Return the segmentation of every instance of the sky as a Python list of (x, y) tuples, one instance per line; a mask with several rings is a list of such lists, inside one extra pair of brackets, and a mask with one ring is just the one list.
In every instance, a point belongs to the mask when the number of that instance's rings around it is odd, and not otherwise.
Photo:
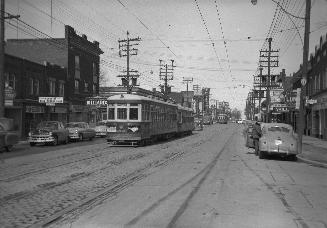
[[(302, 61), (304, 25), (304, 20), (295, 18), (284, 13), (275, 2), (279, 3), (287, 12), (303, 18), (305, 7), (305, 0), (258, 0), (256, 5), (251, 4), (251, 0), (95, 0), (6, 0), (6, 12), (20, 16), (21, 23), (12, 18), (6, 26), (5, 38), (39, 38), (52, 37), (57, 38), (64, 37), (64, 24), (71, 25), (78, 34), (85, 34), (91, 41), (95, 40), (100, 42), (100, 47), (105, 52), (101, 56), (101, 69), (105, 74), (106, 82), (101, 86), (116, 86), (121, 83), (117, 77), (126, 66), (126, 58), (119, 57), (119, 52), (118, 40), (127, 38), (127, 30), (130, 38), (141, 38), (138, 47), (138, 54), (130, 57), (130, 64), (131, 68), (139, 71), (141, 76), (138, 80), (140, 87), (147, 89), (157, 88), (162, 82), (159, 77), (159, 58), (170, 65), (170, 60), (174, 59), (174, 78), (168, 83), (172, 86), (172, 91), (186, 91), (186, 85), (182, 79), (194, 79), (189, 86), (198, 85), (202, 88), (211, 88), (210, 100), (226, 101), (230, 103), (230, 107), (244, 110), (248, 92), (253, 88), (253, 76), (258, 74), (259, 50), (267, 50), (267, 37), (273, 37), (272, 49), (279, 51), (279, 67), (272, 69), (273, 74), (279, 74), (283, 68), (288, 76), (297, 71)], [(310, 53), (314, 53), (315, 46), (319, 44), (320, 37), (327, 35), (327, 0), (312, 0), (311, 16)]]

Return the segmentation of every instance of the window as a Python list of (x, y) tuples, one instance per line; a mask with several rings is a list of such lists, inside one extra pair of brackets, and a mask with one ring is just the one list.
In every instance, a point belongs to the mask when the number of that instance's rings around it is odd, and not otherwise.
[(114, 120), (115, 118), (115, 108), (112, 107), (111, 109), (109, 106), (108, 111), (108, 119), (110, 120)]
[(326, 89), (327, 87), (327, 67), (323, 70), (322, 74), (323, 88), (324, 89)]
[(93, 62), (92, 65), (92, 70), (93, 82), (95, 83), (99, 82), (97, 80), (97, 66), (95, 62)]
[(33, 94), (38, 96), (39, 94), (39, 80), (38, 79), (34, 79), (33, 82), (33, 88), (34, 86), (33, 90)]
[(88, 87), (90, 85), (86, 82), (84, 82), (84, 92), (88, 92), (89, 91)]
[(75, 78), (75, 93), (79, 93), (79, 80), (76, 80)]
[(80, 58), (79, 56), (75, 56), (75, 79), (80, 79)]
[(5, 85), (10, 87), (14, 89), (15, 89), (15, 78), (16, 78), (14, 73), (10, 73), (6, 72), (4, 75), (5, 79)]
[(117, 119), (119, 119), (123, 120), (127, 119), (127, 108), (117, 108)]
[(138, 108), (137, 107), (133, 108), (131, 106), (129, 116), (130, 121), (131, 120), (138, 120)]
[(60, 81), (59, 84), (59, 95), (60, 97), (64, 97), (64, 90), (65, 82), (64, 81)]
[(49, 95), (56, 95), (55, 87), (56, 85), (55, 79), (49, 79)]
[(92, 90), (93, 94), (96, 94), (97, 88), (97, 84), (93, 84), (93, 92)]
[(33, 88), (34, 90), (33, 78), (30, 78), (29, 81), (29, 95), (33, 95), (34, 93)]

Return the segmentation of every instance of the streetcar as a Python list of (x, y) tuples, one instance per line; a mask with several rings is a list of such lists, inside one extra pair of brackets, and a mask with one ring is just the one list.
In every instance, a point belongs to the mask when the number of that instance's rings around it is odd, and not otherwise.
[(142, 146), (150, 144), (158, 139), (168, 139), (176, 136), (193, 134), (191, 133), (194, 128), (194, 123), (193, 110), (173, 103), (149, 97), (133, 94), (120, 94), (109, 97), (107, 100), (107, 141), (115, 145), (137, 145)]
[(220, 124), (227, 124), (228, 120), (228, 118), (227, 114), (221, 114), (223, 113), (219, 114), (218, 114), (217, 118), (217, 122)]

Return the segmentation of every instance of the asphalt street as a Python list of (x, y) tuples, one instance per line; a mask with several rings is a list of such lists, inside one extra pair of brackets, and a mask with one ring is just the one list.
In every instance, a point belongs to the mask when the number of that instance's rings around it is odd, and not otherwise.
[(0, 227), (6, 227), (141, 227), (293, 227), (327, 227), (327, 169), (313, 166), (299, 161), (295, 162), (277, 158), (261, 160), (253, 154), (253, 150), (244, 147), (243, 126), (234, 124), (222, 125), (206, 126), (203, 131), (197, 131), (192, 135), (144, 147), (111, 147), (101, 139), (90, 142), (75, 143), (65, 146), (51, 147), (51, 150), (3, 159), (0, 165)]

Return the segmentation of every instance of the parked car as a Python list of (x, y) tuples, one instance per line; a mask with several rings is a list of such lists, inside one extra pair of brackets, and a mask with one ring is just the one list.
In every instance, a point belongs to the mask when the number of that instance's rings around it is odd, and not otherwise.
[(253, 125), (248, 125), (247, 129), (245, 130), (246, 146), (246, 147), (250, 148), (254, 148), (254, 142), (252, 137)]
[(29, 137), (28, 140), (30, 144), (30, 146), (35, 146), (37, 143), (57, 145), (57, 144), (62, 143), (66, 144), (69, 140), (68, 136), (68, 131), (65, 127), (63, 123), (59, 121), (43, 121), (38, 124), (36, 128), (29, 133)]
[(282, 123), (263, 123), (262, 126), (262, 136), (259, 140), (259, 158), (261, 159), (268, 155), (276, 154), (285, 157), (290, 157), (293, 161), (297, 159), (296, 155), (298, 154), (297, 141), (297, 135), (294, 131), (291, 125), (286, 124)]
[(13, 121), (12, 119), (4, 118), (0, 118), (0, 150), (4, 149), (8, 152), (12, 150), (13, 146), (18, 143), (19, 138), (19, 134), (13, 130)]
[(92, 140), (96, 135), (95, 130), (89, 127), (89, 124), (85, 122), (69, 122), (71, 123), (67, 123), (66, 128), (69, 132), (69, 139), (72, 140), (77, 141), (75, 140), (82, 141), (85, 139), (87, 139)]
[(109, 127), (106, 125), (106, 121), (99, 121), (101, 122), (97, 122), (95, 127), (94, 128), (95, 132), (97, 137), (101, 137), (102, 138), (106, 137), (108, 130)]

